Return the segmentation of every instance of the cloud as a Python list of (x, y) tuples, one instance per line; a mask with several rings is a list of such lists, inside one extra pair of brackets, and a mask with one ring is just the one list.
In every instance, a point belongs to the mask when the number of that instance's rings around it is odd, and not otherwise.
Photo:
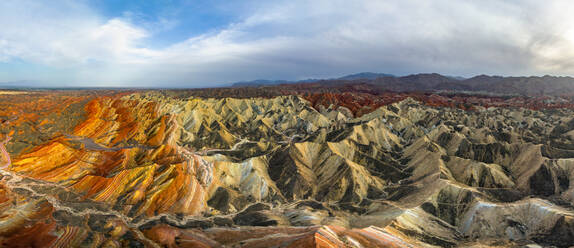
[(55, 1), (61, 4), (53, 6), (52, 2), (19, 0), (17, 1), (7, 0), (0, 2), (1, 15), (0, 20), (3, 27), (0, 31), (0, 49), (4, 61), (11, 59), (19, 59), (30, 62), (51, 65), (62, 66), (85, 63), (91, 61), (117, 61), (136, 62), (137, 58), (153, 56), (153, 52), (147, 49), (138, 47), (138, 41), (148, 36), (146, 31), (120, 19), (104, 20), (85, 6), (76, 3), (72, 1)]
[[(51, 82), (66, 80), (99, 85), (194, 87), (213, 87), (217, 83), (261, 78), (280, 79), (300, 79), (308, 77), (330, 77), (361, 71), (372, 71), (402, 74), (421, 72), (435, 72), (458, 75), (471, 75), (484, 73), (510, 75), (545, 74), (573, 75), (574, 69), (574, 30), (571, 15), (574, 5), (568, 1), (462, 1), (433, 0), (429, 1), (402, 0), (386, 1), (359, 0), (355, 1), (251, 1), (239, 8), (242, 19), (225, 27), (177, 42), (159, 49), (150, 48), (148, 41), (158, 39), (149, 23), (140, 23), (127, 17), (104, 18), (81, 2), (58, 0), (56, 4), (25, 0), (21, 1), (5, 0), (0, 3), (0, 23), (8, 28), (0, 29), (0, 60), (10, 64), (17, 60), (49, 67), (68, 68), (69, 77), (59, 76)], [(173, 26), (178, 21), (159, 19)], [(50, 77), (30, 79), (50, 81)]]

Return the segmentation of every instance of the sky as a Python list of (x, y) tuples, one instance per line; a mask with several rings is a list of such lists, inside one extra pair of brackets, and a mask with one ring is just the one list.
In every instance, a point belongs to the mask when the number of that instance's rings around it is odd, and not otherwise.
[(469, 77), (480, 74), (514, 76), (547, 75), (574, 76), (574, 7), (574, 1), (448, 0), (284, 0), (255, 0), (235, 1), (213, 0), (1, 0), (0, 8), (0, 86), (78, 87), (215, 87), (238, 81), (261, 79), (301, 80), (311, 78), (330, 78), (366, 71), (403, 75), (434, 72), (448, 75)]

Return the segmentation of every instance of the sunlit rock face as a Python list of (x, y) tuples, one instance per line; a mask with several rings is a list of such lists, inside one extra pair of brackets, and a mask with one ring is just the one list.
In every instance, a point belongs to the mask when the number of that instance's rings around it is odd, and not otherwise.
[(24, 100), (8, 96), (26, 111), (1, 110), (0, 165), (0, 247), (374, 247), (465, 247), (538, 245), (564, 247), (574, 245), (574, 115), (571, 109), (535, 110), (516, 108), (474, 108), (470, 111), (452, 108), (428, 106), (409, 98), (356, 115), (356, 108), (317, 105), (297, 96), (241, 99), (227, 98), (174, 98), (158, 92), (109, 92), (72, 96), (57, 92), (50, 97), (29, 95), (47, 101), (46, 108), (29, 107)]

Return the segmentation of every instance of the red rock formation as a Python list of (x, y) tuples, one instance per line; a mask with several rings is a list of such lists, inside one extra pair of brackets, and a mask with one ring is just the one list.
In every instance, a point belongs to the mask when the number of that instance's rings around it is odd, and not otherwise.
[(175, 228), (165, 225), (159, 225), (145, 231), (146, 236), (163, 246), (170, 247), (233, 247), (237, 246), (254, 248), (259, 247), (313, 247), (317, 248), (348, 247), (388, 247), (392, 248), (413, 247), (405, 241), (388, 233), (383, 229), (372, 227), (361, 229), (347, 229), (336, 226), (289, 227), (249, 227), (238, 229), (216, 228), (204, 230), (184, 230)]
[[(204, 209), (206, 189), (209, 183), (204, 174), (200, 177), (198, 171), (209, 167), (203, 159), (193, 154), (183, 154), (173, 138), (175, 134), (171, 116), (156, 116), (156, 104), (109, 98), (98, 98), (86, 105), (87, 118), (77, 126), (72, 133), (59, 136), (27, 153), (20, 156), (14, 161), (12, 171), (34, 178), (66, 185), (90, 199), (114, 205), (119, 204), (125, 205), (125, 211), (134, 215), (145, 214), (149, 216), (161, 213), (181, 213), (191, 215), (200, 214)], [(131, 145), (129, 141), (134, 141), (136, 145)]]

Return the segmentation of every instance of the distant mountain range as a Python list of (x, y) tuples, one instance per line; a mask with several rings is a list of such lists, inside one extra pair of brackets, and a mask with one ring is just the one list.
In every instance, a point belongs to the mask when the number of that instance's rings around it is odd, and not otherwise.
[(333, 79), (311, 79), (299, 81), (273, 80), (259, 80), (234, 83), (231, 87), (265, 87), (283, 85), (279, 87), (290, 88), (296, 87), (301, 88), (310, 87), (310, 85), (302, 85), (312, 83), (315, 87), (336, 88), (348, 87), (361, 84), (361, 88), (370, 92), (385, 91), (407, 92), (420, 91), (459, 91), (482, 92), (501, 94), (534, 95), (574, 95), (574, 78), (570, 77), (549, 76), (509, 77), (481, 75), (470, 78), (447, 76), (435, 73), (419, 74), (398, 77), (391, 74), (364, 72)]
[[(480, 75), (469, 78), (454, 76), (443, 75), (436, 73), (425, 73), (400, 76), (384, 73), (363, 72), (330, 79), (308, 79), (295, 81), (283, 80), (267, 80), (263, 79), (248, 81), (237, 82), (221, 88), (229, 88), (231, 94), (237, 88), (248, 88), (241, 91), (259, 89), (269, 94), (274, 91), (281, 92), (285, 90), (295, 92), (340, 92), (357, 91), (377, 94), (384, 91), (401, 92), (435, 92), (440, 91), (488, 93), (492, 94), (537, 96), (542, 95), (561, 95), (574, 96), (574, 78), (562, 76), (531, 76), (511, 77)], [(77, 89), (112, 89), (117, 90), (146, 89), (129, 87), (123, 88), (92, 87), (80, 88), (62, 87), (58, 88), (48, 87), (38, 87), (39, 83), (30, 81), (15, 81), (13, 82), (0, 82), (0, 89), (15, 89), (19, 90), (26, 89), (66, 90)], [(206, 92), (210, 96), (214, 92)]]
[(308, 79), (295, 81), (281, 80), (270, 80), (260, 79), (249, 81), (244, 81), (232, 83), (232, 87), (260, 86), (269, 85), (291, 84), (296, 83), (308, 83), (315, 82), (323, 80), (349, 80), (364, 79), (368, 79), (372, 80), (381, 77), (396, 77), (391, 74), (382, 73), (364, 72), (360, 73), (352, 74), (344, 76), (339, 78), (329, 79)]
[(338, 79), (342, 80), (346, 80), (365, 79), (376, 79), (382, 77), (395, 77), (395, 76), (391, 74), (379, 73), (367, 72), (363, 72), (361, 73), (353, 74), (345, 76), (338, 78)]

